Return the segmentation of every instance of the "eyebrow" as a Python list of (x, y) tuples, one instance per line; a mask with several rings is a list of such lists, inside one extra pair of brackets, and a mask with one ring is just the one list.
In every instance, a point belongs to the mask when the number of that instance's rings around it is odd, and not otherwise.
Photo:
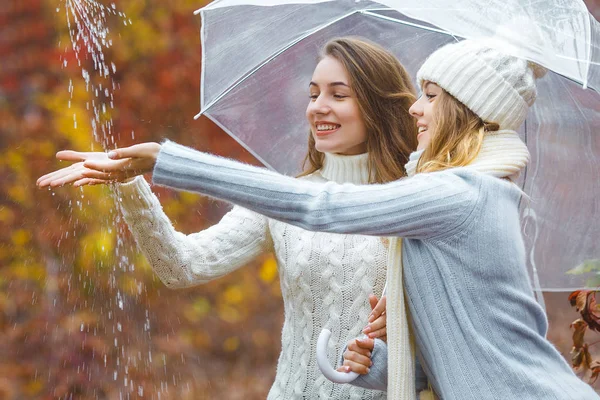
[[(337, 82), (332, 82), (327, 85), (331, 87), (338, 86), (344, 86), (349, 88), (350, 87), (349, 85), (345, 83), (340, 81), (335, 81)], [(318, 84), (312, 81), (311, 81), (309, 85), (310, 86), (317, 86), (318, 88)]]
[(423, 86), (423, 90), (426, 90), (427, 89), (429, 85), (435, 85), (435, 83), (430, 81), (426, 81), (428, 82)]

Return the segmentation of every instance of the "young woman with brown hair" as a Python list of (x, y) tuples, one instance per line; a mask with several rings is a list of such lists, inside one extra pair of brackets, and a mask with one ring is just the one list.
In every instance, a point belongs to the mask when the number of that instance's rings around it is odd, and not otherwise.
[[(184, 287), (210, 281), (239, 268), (261, 253), (273, 250), (277, 259), (285, 310), (285, 319), (282, 331), (282, 349), (269, 399), (317, 398), (338, 399), (384, 399), (386, 393), (331, 383), (321, 375), (316, 365), (315, 348), (318, 335), (324, 326), (332, 330), (331, 355), (339, 357), (346, 342), (362, 332), (370, 312), (369, 293), (381, 294), (386, 279), (387, 251), (384, 241), (373, 237), (310, 232), (260, 215), (237, 206), (216, 225), (204, 231), (187, 236), (175, 231), (143, 177), (138, 177), (117, 187), (124, 216), (140, 248), (161, 280), (170, 288)], [(341, 38), (327, 42), (309, 85), (310, 97), (306, 115), (310, 128), (306, 168), (298, 180), (318, 184), (328, 182), (360, 184), (385, 183), (405, 176), (404, 164), (416, 146), (416, 127), (407, 110), (415, 99), (415, 91), (408, 74), (395, 57), (375, 44), (354, 38)], [(82, 185), (107, 182), (91, 176), (94, 171), (83, 166), (84, 161), (106, 159), (106, 153), (86, 153), (60, 152), (58, 158), (80, 162), (41, 178), (37, 183), (41, 186), (67, 184)], [(373, 328), (372, 337), (385, 336), (384, 317)]]

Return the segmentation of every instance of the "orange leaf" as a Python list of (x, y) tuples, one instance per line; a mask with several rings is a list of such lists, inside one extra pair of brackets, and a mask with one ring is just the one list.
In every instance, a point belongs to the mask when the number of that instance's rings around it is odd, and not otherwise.
[(571, 323), (570, 327), (574, 329), (573, 336), (573, 346), (577, 349), (581, 348), (584, 344), (584, 336), (588, 326), (586, 322), (582, 319), (578, 319)]
[(600, 362), (596, 360), (591, 363), (591, 368), (592, 374), (590, 378), (589, 385), (594, 384), (600, 374)]
[(577, 349), (573, 348), (571, 352), (572, 357), (571, 361), (573, 367), (577, 372), (582, 366), (584, 371), (590, 369), (591, 360), (591, 356), (589, 352), (587, 344), (583, 344), (581, 348)]

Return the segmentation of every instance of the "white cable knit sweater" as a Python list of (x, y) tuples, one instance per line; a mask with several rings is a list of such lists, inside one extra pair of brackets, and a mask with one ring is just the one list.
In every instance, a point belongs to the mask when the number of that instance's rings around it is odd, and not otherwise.
[[(267, 399), (386, 399), (385, 393), (346, 385), (334, 384), (323, 377), (316, 364), (315, 351), (318, 336), (322, 328), (331, 329), (329, 355), (332, 366), (337, 362), (347, 341), (360, 335), (370, 312), (368, 296), (372, 292), (380, 297), (386, 278), (387, 249), (380, 238), (363, 236), (312, 232), (273, 220), (239, 207), (234, 207), (218, 224), (198, 233), (185, 235), (175, 230), (146, 181), (139, 177), (129, 183), (118, 186), (121, 209), (139, 247), (160, 279), (170, 288), (185, 287), (207, 282), (240, 268), (264, 251), (274, 251), (277, 259), (285, 311), (285, 317), (282, 333), (282, 351), (279, 358), (275, 380)], [(367, 184), (367, 155), (339, 156), (327, 154), (323, 170), (301, 179), (323, 182), (329, 180), (341, 183)]]

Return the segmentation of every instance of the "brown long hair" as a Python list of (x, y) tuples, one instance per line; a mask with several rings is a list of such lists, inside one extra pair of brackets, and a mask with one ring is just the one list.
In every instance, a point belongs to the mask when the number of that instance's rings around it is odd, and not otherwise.
[(416, 172), (433, 172), (455, 167), (467, 166), (479, 155), (485, 132), (499, 130), (499, 124), (491, 122), (485, 122), (466, 106), (443, 89), (435, 101), (434, 116), (436, 125), (430, 141), (420, 158), (416, 168)]
[[(330, 56), (336, 59), (345, 67), (350, 77), (350, 84), (356, 96), (359, 108), (366, 126), (369, 176), (370, 183), (382, 183), (398, 179), (406, 175), (404, 166), (408, 161), (410, 153), (416, 149), (417, 143), (416, 137), (417, 133), (416, 123), (408, 110), (416, 99), (415, 90), (410, 77), (400, 62), (389, 52), (378, 45), (362, 39), (346, 37), (331, 40), (324, 47), (320, 59)], [(298, 176), (305, 176), (323, 168), (324, 154), (316, 150), (314, 136), (309, 132), (308, 151), (303, 163), (304, 171)]]

